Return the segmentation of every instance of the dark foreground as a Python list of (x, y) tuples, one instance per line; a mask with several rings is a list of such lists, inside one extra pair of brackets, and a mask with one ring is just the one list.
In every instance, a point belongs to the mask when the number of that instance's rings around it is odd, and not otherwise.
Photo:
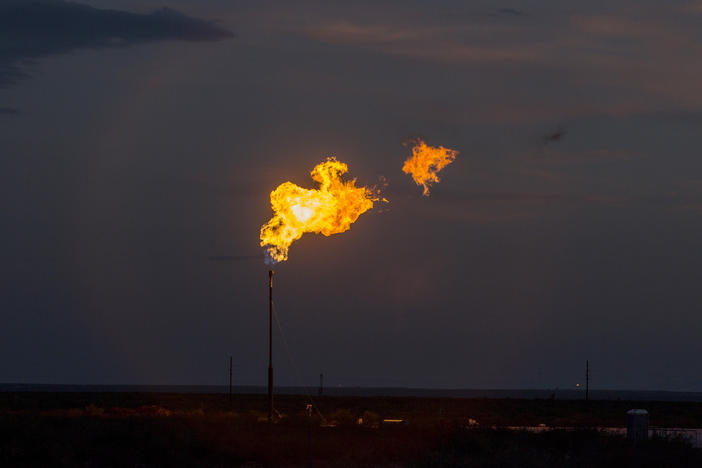
[[(382, 397), (316, 397), (312, 417), (306, 414), (307, 397), (283, 396), (275, 400), (280, 419), (270, 427), (265, 421), (265, 397), (258, 395), (235, 395), (230, 403), (226, 395), (209, 394), (109, 393), (0, 393), (0, 466), (320, 466), (389, 466), (562, 467), (641, 466), (702, 467), (702, 451), (680, 440), (655, 439), (635, 446), (623, 438), (598, 431), (595, 427), (625, 425), (625, 411), (635, 406), (649, 409), (652, 425), (670, 427), (702, 427), (702, 404), (678, 402), (642, 402), (519, 400)], [(500, 429), (506, 426), (536, 426), (540, 424), (576, 428), (535, 433)], [(382, 419), (402, 419), (403, 423), (384, 423)]]

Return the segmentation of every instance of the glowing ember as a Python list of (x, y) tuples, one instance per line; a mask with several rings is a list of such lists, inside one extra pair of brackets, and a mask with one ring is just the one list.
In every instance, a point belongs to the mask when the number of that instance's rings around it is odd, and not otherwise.
[(370, 209), (378, 199), (368, 187), (355, 187), (356, 180), (344, 181), (340, 177), (348, 171), (348, 165), (329, 157), (325, 162), (318, 164), (311, 172), (312, 179), (320, 184), (319, 189), (305, 189), (288, 181), (278, 186), (270, 195), (271, 205), (275, 214), (271, 220), (262, 226), (260, 233), (260, 245), (266, 249), (268, 264), (287, 260), (289, 246), (305, 233), (320, 233), (326, 236), (347, 231), (360, 215)]
[(429, 195), (429, 187), (432, 182), (440, 182), (437, 173), (456, 158), (458, 151), (446, 148), (442, 146), (436, 147), (428, 146), (422, 139), (417, 139), (415, 144), (412, 149), (412, 155), (405, 162), (402, 169), (405, 173), (410, 174), (417, 185), (422, 185), (424, 188), (423, 193), (424, 197)]

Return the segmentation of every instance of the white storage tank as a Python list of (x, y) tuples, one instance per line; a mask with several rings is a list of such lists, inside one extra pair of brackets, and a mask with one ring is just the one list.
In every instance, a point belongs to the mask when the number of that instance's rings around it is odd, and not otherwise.
[(632, 409), (627, 412), (627, 439), (635, 441), (644, 441), (648, 439), (648, 434), (649, 414), (647, 410), (643, 409)]

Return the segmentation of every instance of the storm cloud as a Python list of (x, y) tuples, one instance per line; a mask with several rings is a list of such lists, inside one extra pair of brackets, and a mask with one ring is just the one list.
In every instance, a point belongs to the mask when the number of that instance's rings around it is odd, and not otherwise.
[(163, 8), (147, 14), (140, 14), (108, 9), (99, 9), (87, 5), (59, 0), (21, 1), (17, 0), (0, 0), (0, 88), (9, 86), (30, 75), (21, 67), (28, 62), (52, 55), (66, 53), (83, 48), (97, 48), (120, 47), (160, 40), (213, 41), (234, 37), (232, 32), (209, 21), (190, 17), (170, 8)]

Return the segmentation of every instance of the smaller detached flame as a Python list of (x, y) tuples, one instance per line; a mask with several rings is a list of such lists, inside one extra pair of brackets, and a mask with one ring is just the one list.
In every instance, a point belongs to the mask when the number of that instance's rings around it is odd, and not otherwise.
[(347, 165), (331, 157), (316, 166), (311, 172), (312, 179), (320, 184), (319, 189), (306, 189), (287, 181), (279, 186), (269, 195), (274, 213), (273, 218), (262, 226), (260, 233), (260, 245), (266, 249), (266, 263), (271, 264), (287, 260), (289, 246), (305, 233), (320, 233), (326, 236), (347, 231), (359, 216), (373, 207), (375, 201), (379, 200), (374, 191), (366, 187), (356, 187), (354, 179), (347, 181), (342, 180), (341, 176), (349, 171)]
[(402, 169), (405, 173), (410, 174), (417, 185), (423, 185), (423, 196), (429, 196), (429, 187), (431, 183), (441, 181), (436, 174), (442, 169), (449, 164), (454, 161), (459, 152), (442, 146), (434, 147), (428, 145), (421, 139), (416, 139), (412, 148), (412, 155), (405, 162)]

